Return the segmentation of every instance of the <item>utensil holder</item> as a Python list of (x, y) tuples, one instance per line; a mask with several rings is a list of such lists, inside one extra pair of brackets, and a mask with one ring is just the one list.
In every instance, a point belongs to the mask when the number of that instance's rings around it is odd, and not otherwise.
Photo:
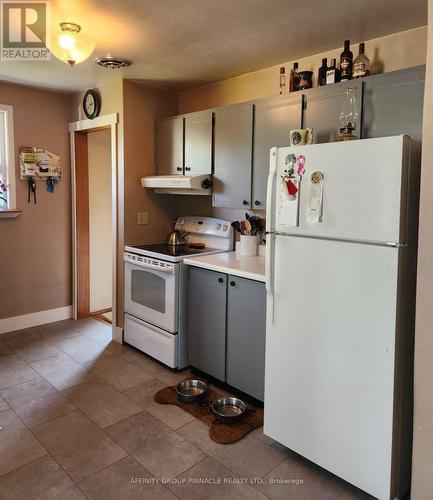
[(240, 255), (247, 256), (255, 256), (257, 253), (257, 247), (258, 241), (257, 236), (251, 236), (241, 235), (240, 238)]

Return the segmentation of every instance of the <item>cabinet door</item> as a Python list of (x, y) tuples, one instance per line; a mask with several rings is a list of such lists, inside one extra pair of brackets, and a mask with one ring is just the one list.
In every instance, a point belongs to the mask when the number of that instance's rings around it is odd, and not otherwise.
[(425, 70), (424, 65), (410, 69), (372, 76), (365, 79), (363, 119), (363, 138), (370, 138), (406, 134), (416, 140), (421, 141), (422, 137), (422, 128)]
[(225, 380), (226, 321), (226, 287), (227, 275), (198, 268), (190, 267), (189, 272), (188, 295), (188, 341), (189, 361), (190, 365), (203, 371), (223, 381)]
[(264, 283), (233, 276), (229, 276), (227, 311), (227, 355), (226, 381), (231, 385), (254, 397), (259, 400), (263, 401), (264, 397), (265, 342), (266, 324), (266, 292)]
[(183, 174), (184, 140), (184, 121), (183, 117), (173, 117), (157, 121), (157, 162), (159, 175), (166, 175)]
[(251, 208), (252, 141), (253, 106), (249, 104), (229, 106), (215, 111), (215, 158), (213, 188), (213, 206), (217, 207), (238, 208)]
[(212, 173), (212, 135), (213, 129), (212, 116), (212, 112), (208, 111), (193, 113), (185, 115), (185, 175), (199, 175)]
[(289, 132), (293, 129), (300, 128), (302, 124), (302, 95), (297, 95), (293, 96), (286, 96), (262, 100), (255, 105), (254, 120), (254, 136), (253, 173), (252, 208), (257, 209), (266, 209), (266, 198), (267, 180), (269, 169), (269, 156), (271, 147), (284, 147), (290, 144)]
[(357, 89), (356, 97), (358, 116), (357, 125), (354, 134), (360, 138), (360, 129), (362, 102), (362, 81), (358, 80), (350, 81), (319, 87), (305, 91), (304, 98), (304, 103), (303, 126), (307, 128), (314, 128), (315, 142), (320, 143), (326, 143), (335, 141), (339, 132), (339, 116), (347, 88), (352, 88)]

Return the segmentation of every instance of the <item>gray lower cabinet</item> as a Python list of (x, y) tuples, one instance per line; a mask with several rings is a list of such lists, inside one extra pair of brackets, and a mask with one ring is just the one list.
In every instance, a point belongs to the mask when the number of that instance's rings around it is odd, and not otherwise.
[(354, 132), (360, 138), (360, 128), (362, 104), (362, 80), (354, 80), (315, 88), (304, 91), (304, 102), (303, 125), (306, 128), (314, 128), (315, 143), (326, 143), (335, 141), (339, 132), (339, 116), (346, 92), (348, 88), (356, 89), (356, 97), (358, 116), (358, 121), (356, 129)]
[(234, 276), (229, 276), (227, 311), (227, 339), (226, 362), (226, 382), (261, 401), (264, 401), (265, 340), (266, 322), (266, 292), (264, 283), (259, 282)]
[(269, 169), (269, 152), (271, 147), (284, 147), (289, 145), (289, 131), (293, 129), (300, 128), (302, 124), (302, 95), (297, 94), (290, 96), (279, 96), (275, 98), (263, 99), (255, 103), (254, 118), (253, 159), (252, 208), (257, 209), (266, 209), (266, 197), (267, 181)]
[(158, 120), (156, 127), (156, 152), (157, 170), (159, 175), (170, 175), (183, 174), (184, 150), (184, 118), (180, 116)]
[(243, 104), (224, 107), (215, 111), (214, 154), (213, 206), (231, 208), (251, 208), (252, 154), (253, 104)]
[(227, 275), (198, 268), (189, 267), (188, 296), (188, 354), (189, 364), (207, 373), (220, 380), (225, 380), (226, 322), (225, 312), (226, 308), (227, 292), (226, 286)]
[(264, 397), (264, 380), (266, 313), (266, 295), (264, 283), (189, 266), (188, 298), (188, 357), (190, 365), (262, 401)]
[(371, 76), (364, 80), (363, 129), (363, 138), (370, 138), (406, 134), (418, 141), (422, 141), (422, 126), (425, 74), (425, 65), (411, 68), (390, 73)]

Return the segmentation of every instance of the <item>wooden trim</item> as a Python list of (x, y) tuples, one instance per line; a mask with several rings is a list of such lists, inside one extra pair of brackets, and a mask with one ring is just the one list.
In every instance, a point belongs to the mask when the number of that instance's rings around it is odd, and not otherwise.
[(87, 132), (74, 132), (75, 146), (75, 166), (76, 230), (77, 268), (77, 318), (88, 317), (90, 312), (89, 259), (89, 191), (88, 168), (88, 147)]
[(112, 114), (101, 116), (96, 118), (92, 120), (89, 119), (73, 122), (69, 124), (69, 131), (73, 132), (89, 130), (95, 130), (99, 128), (107, 127), (115, 125), (118, 123), (118, 113), (112, 113)]

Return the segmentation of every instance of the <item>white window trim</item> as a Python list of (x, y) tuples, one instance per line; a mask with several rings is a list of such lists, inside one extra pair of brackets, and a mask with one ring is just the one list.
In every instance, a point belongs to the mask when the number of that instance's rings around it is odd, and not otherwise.
[(13, 106), (0, 104), (0, 111), (5, 112), (6, 118), (5, 122), (6, 148), (5, 154), (7, 169), (7, 178), (6, 182), (12, 187), (8, 192), (8, 210), (16, 210), (16, 181), (15, 177), (16, 171), (16, 165), (14, 141), (13, 110)]

